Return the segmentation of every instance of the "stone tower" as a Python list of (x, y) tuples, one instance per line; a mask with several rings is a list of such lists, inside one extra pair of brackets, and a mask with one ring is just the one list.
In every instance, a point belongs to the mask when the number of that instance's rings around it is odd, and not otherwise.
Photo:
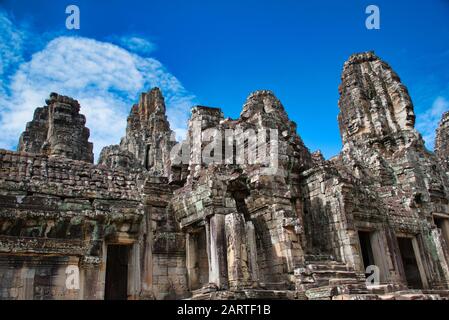
[(121, 141), (120, 146), (111, 146), (104, 149), (100, 157), (100, 163), (115, 167), (139, 166), (158, 176), (168, 176), (170, 171), (170, 150), (176, 143), (174, 134), (167, 119), (165, 101), (159, 88), (154, 88), (149, 91), (141, 94), (139, 103), (132, 107), (127, 123), (126, 135)]
[(341, 112), (338, 117), (343, 143), (363, 137), (363, 139), (374, 138), (381, 139), (401, 131), (414, 131), (415, 117), (411, 100), (406, 87), (402, 84), (398, 75), (393, 71), (389, 65), (380, 59), (372, 52), (352, 55), (344, 65), (341, 84), (339, 89), (341, 96), (339, 104)]
[[(449, 297), (449, 200), (448, 151), (449, 113), (444, 114), (437, 132), (435, 153), (428, 151), (419, 132), (415, 129), (413, 105), (407, 90), (391, 67), (372, 52), (353, 54), (344, 65), (340, 84), (339, 119), (343, 148), (338, 155), (326, 161), (319, 151), (310, 154), (280, 100), (269, 90), (259, 90), (248, 95), (239, 119), (226, 118), (220, 108), (197, 106), (192, 109), (186, 141), (176, 145), (166, 116), (164, 98), (157, 87), (142, 94), (137, 104), (132, 107), (125, 136), (120, 144), (103, 148), (98, 165), (92, 164), (92, 145), (88, 142), (89, 132), (75, 100), (52, 93), (45, 107), (37, 109), (21, 138), (18, 152), (0, 150), (0, 299), (261, 299), (440, 299)], [(67, 266), (77, 266), (81, 273), (79, 290), (67, 290), (65, 278)], [(181, 152), (182, 163), (172, 157), (175, 148)]]
[(18, 147), (18, 151), (34, 153), (41, 153), (50, 156), (63, 156), (70, 159), (84, 161), (92, 163), (94, 158), (93, 151), (93, 145), (88, 141), (90, 134), (89, 129), (85, 127), (86, 120), (85, 116), (79, 113), (80, 107), (78, 101), (68, 97), (52, 93), (46, 101), (47, 105), (41, 108), (37, 108), (34, 114), (33, 120), (27, 124), (26, 130), (21, 135)]
[(436, 132), (435, 148), (435, 152), (439, 160), (441, 165), (445, 168), (446, 172), (449, 172), (449, 112), (445, 112), (443, 115)]

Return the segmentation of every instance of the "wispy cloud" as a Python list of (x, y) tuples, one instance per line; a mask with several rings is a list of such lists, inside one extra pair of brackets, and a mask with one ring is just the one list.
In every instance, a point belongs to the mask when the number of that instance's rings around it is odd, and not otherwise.
[(440, 96), (434, 100), (432, 106), (423, 113), (417, 115), (417, 127), (418, 131), (422, 134), (428, 148), (434, 150), (435, 135), (435, 131), (437, 128), (442, 115), (445, 111), (449, 111), (449, 100), (444, 97)]
[(117, 42), (122, 46), (127, 49), (135, 53), (146, 55), (156, 50), (157, 46), (152, 42), (144, 38), (137, 36), (124, 36), (117, 38)]
[[(60, 36), (48, 42), (42, 50), (35, 52), (28, 61), (22, 61), (21, 47), (9, 48), (2, 48), (0, 52), (3, 68), (14, 66), (16, 71), (7, 79), (4, 75), (0, 75), (7, 90), (0, 93), (0, 129), (3, 133), (0, 137), (0, 148), (13, 149), (17, 143), (20, 133), (24, 130), (26, 122), (31, 121), (35, 108), (43, 105), (50, 92), (55, 92), (73, 97), (81, 103), (81, 112), (87, 116), (87, 125), (91, 131), (91, 139), (94, 143), (94, 151), (97, 158), (103, 146), (118, 143), (125, 132), (126, 120), (132, 104), (136, 102), (140, 93), (156, 86), (160, 87), (166, 98), (168, 116), (172, 127), (179, 135), (185, 132), (189, 111), (195, 100), (195, 96), (187, 91), (175, 76), (169, 73), (163, 65), (155, 59), (143, 56), (111, 43), (87, 38)], [(3, 39), (6, 30), (9, 37), (20, 33), (6, 16), (0, 12), (0, 33)]]
[(5, 83), (7, 78), (22, 61), (23, 45), (25, 41), (26, 37), (26, 32), (16, 28), (12, 22), (0, 8), (0, 77), (2, 77), (1, 85), (4, 90)]

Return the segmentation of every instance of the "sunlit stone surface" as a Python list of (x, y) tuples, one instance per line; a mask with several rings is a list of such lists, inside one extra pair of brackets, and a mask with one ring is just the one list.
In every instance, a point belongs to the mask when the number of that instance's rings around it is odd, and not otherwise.
[[(449, 173), (448, 158), (449, 115), (444, 114), (437, 132), (435, 153), (428, 151), (416, 129), (413, 105), (407, 90), (391, 67), (371, 52), (352, 55), (343, 67), (338, 117), (343, 145), (341, 153), (326, 161), (318, 150), (311, 153), (297, 133), (296, 124), (290, 120), (282, 104), (271, 91), (263, 90), (250, 94), (238, 119), (227, 119), (219, 108), (197, 106), (192, 109), (186, 142), (176, 145), (167, 117), (163, 95), (157, 87), (141, 95), (139, 103), (132, 107), (125, 136), (119, 144), (103, 148), (98, 165), (93, 164), (92, 145), (78, 101), (52, 93), (45, 107), (39, 108), (19, 140), (18, 152), (0, 150), (0, 299), (266, 299), (446, 299), (449, 295)], [(67, 266), (79, 268), (79, 290), (67, 285)], [(269, 161), (251, 161), (264, 153)], [(374, 282), (365, 281), (375, 270)]]

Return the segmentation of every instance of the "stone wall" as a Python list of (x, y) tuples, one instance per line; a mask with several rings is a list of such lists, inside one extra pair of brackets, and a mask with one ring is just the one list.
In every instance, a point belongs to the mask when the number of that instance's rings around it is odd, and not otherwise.
[[(165, 113), (166, 109), (162, 93), (156, 88), (142, 94), (138, 103), (131, 108), (126, 134), (119, 144), (103, 148), (98, 165), (93, 165), (92, 145), (88, 142), (89, 132), (76, 100), (53, 93), (44, 108), (38, 108), (20, 139), (19, 152), (0, 150), (0, 299), (103, 299), (109, 291), (108, 261), (126, 270), (125, 299), (217, 299), (273, 298), (318, 299), (380, 299), (395, 291), (415, 288), (410, 277), (420, 273), (421, 291), (411, 291), (419, 298), (448, 297), (449, 279), (449, 178), (447, 172), (447, 113), (443, 116), (437, 134), (435, 154), (426, 149), (422, 138), (415, 128), (413, 104), (405, 86), (391, 67), (372, 52), (353, 54), (343, 66), (338, 118), (343, 144), (340, 154), (326, 161), (319, 151), (311, 153), (298, 135), (296, 124), (290, 120), (281, 101), (269, 90), (260, 90), (248, 95), (238, 119), (225, 118), (222, 109), (202, 106), (193, 107), (185, 142), (176, 143)], [(68, 265), (80, 268), (81, 285), (79, 290), (68, 289), (65, 283)], [(367, 264), (378, 266), (381, 282), (367, 288), (365, 275)], [(113, 246), (126, 246), (127, 257), (111, 261)], [(404, 290), (394, 293), (402, 299)], [(410, 253), (415, 261), (410, 267)]]
[[(391, 239), (385, 244), (384, 256), (390, 256), (390, 261), (383, 262), (390, 264), (390, 273), (400, 274), (402, 269), (396, 237), (410, 237), (416, 239), (417, 250), (422, 257), (422, 276), (427, 278), (428, 286), (446, 286), (448, 279), (446, 275), (447, 262), (444, 257), (436, 253), (440, 243), (430, 240), (431, 230), (435, 228), (433, 218), (435, 214), (449, 212), (447, 205), (449, 197), (448, 178), (434, 154), (425, 149), (421, 136), (414, 127), (413, 105), (406, 89), (389, 65), (370, 52), (353, 55), (345, 65), (342, 76), (339, 120), (344, 144), (341, 155), (334, 161), (342, 174), (350, 178), (354, 184), (362, 186), (371, 193), (377, 213), (372, 213), (368, 210), (362, 210), (361, 205), (356, 207), (361, 213), (354, 216), (358, 229), (363, 228), (389, 235)], [(372, 223), (377, 220), (377, 224)]]
[[(102, 269), (105, 242), (112, 242), (122, 239), (133, 241), (137, 238), (144, 211), (138, 186), (144, 183), (144, 176), (138, 172), (134, 173), (110, 170), (105, 167), (97, 166), (81, 161), (70, 160), (66, 158), (0, 150), (0, 259), (2, 298), (66, 299), (81, 298), (102, 298), (103, 293), (104, 273)], [(84, 292), (67, 290), (65, 286), (66, 277), (65, 268), (70, 265), (78, 266), (85, 277)]]
[[(211, 243), (210, 254), (210, 282), (214, 282), (216, 276), (222, 288), (242, 288), (261, 287), (266, 289), (287, 288), (293, 286), (293, 275), (295, 266), (303, 259), (300, 239), (302, 217), (296, 202), (299, 197), (299, 173), (312, 165), (312, 157), (296, 133), (296, 125), (289, 120), (281, 103), (271, 91), (257, 91), (249, 96), (239, 119), (224, 119), (223, 114), (219, 108), (195, 107), (189, 122), (190, 154), (189, 170), (190, 174), (184, 187), (176, 191), (172, 202), (177, 220), (186, 231), (204, 226)], [(275, 151), (280, 154), (275, 163), (261, 161), (263, 154), (267, 154), (267, 160), (271, 160), (269, 155)], [(236, 152), (230, 158), (220, 150), (229, 144)], [(213, 239), (213, 233), (224, 234), (225, 242)], [(214, 246), (219, 251), (217, 263), (213, 264)], [(230, 143), (225, 135), (228, 131), (233, 132)], [(200, 161), (205, 157), (214, 160), (209, 164)], [(196, 137), (203, 136), (203, 144)], [(215, 144), (209, 145), (210, 138)], [(213, 225), (219, 229), (214, 231)]]
[(445, 112), (443, 115), (436, 132), (435, 147), (435, 152), (442, 166), (446, 171), (446, 175), (449, 171), (449, 157), (448, 159), (449, 151), (449, 112)]
[(169, 203), (172, 197), (173, 187), (168, 185), (168, 178), (162, 178), (152, 177), (146, 183), (144, 189), (144, 201), (147, 213), (147, 225), (144, 232), (147, 244), (144, 250), (145, 257), (151, 261), (148, 267), (149, 268), (144, 285), (154, 298), (159, 299), (174, 299), (186, 296), (188, 290), (186, 274), (186, 251), (185, 236), (180, 230), (174, 219), (174, 214)]

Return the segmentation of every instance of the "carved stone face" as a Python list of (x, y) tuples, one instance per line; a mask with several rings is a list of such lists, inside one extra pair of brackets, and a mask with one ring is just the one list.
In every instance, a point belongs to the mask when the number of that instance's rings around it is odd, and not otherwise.
[(406, 116), (405, 123), (406, 127), (408, 127), (413, 128), (415, 124), (415, 120), (416, 118), (413, 107), (411, 104), (412, 103), (408, 103), (405, 108)]
[(402, 99), (400, 104), (395, 106), (395, 117), (398, 124), (399, 124), (401, 129), (413, 129), (415, 124), (415, 115), (413, 106), (410, 100), (404, 99)]
[(359, 99), (358, 103), (348, 110), (348, 117), (349, 117), (348, 121), (347, 130), (349, 136), (353, 136), (362, 134), (367, 133), (367, 128), (370, 126), (366, 122), (366, 118), (363, 110), (365, 110), (369, 102), (364, 101)]
[(348, 129), (348, 134), (351, 136), (355, 134), (359, 131), (361, 123), (360, 119), (356, 118), (354, 118), (349, 122)]
[(395, 112), (396, 121), (400, 124), (402, 129), (410, 129), (414, 128), (415, 122), (415, 115), (413, 105), (410, 97), (406, 89), (402, 86), (400, 86), (399, 90), (392, 96)]

